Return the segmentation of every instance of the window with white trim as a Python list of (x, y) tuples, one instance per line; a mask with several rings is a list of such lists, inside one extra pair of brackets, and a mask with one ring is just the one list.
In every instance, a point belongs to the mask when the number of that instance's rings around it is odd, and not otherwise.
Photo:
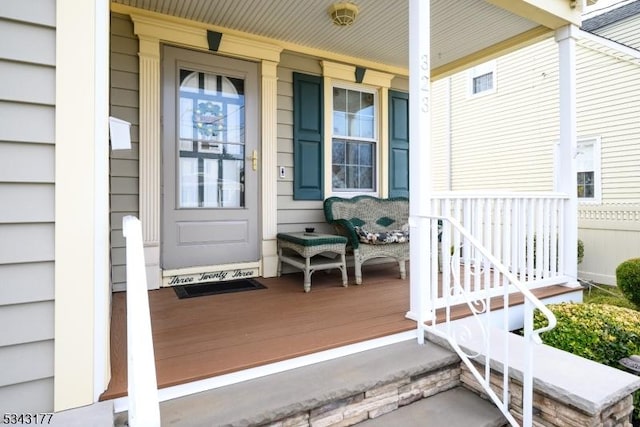
[(377, 136), (377, 120), (378, 108), (376, 91), (365, 87), (334, 85), (332, 92), (332, 188), (333, 192), (362, 193), (376, 192), (377, 175), (376, 164), (378, 141)]
[(579, 139), (577, 143), (576, 161), (577, 179), (577, 196), (579, 201), (590, 202), (600, 202), (601, 198), (601, 182), (600, 159), (600, 137), (595, 138), (587, 138)]
[(468, 70), (468, 96), (471, 97), (493, 93), (496, 91), (496, 61), (491, 61), (474, 67)]

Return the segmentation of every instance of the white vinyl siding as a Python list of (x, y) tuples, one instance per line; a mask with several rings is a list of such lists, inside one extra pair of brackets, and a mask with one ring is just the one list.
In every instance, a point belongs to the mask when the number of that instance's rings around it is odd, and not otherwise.
[[(497, 59), (496, 67), (499, 71), (499, 90), (493, 96), (468, 98), (468, 72), (463, 72), (433, 83), (432, 134), (433, 171), (435, 190), (446, 190), (446, 142), (449, 134), (447, 124), (451, 120), (452, 158), (452, 190), (480, 190), (547, 191), (553, 190), (554, 143), (559, 139), (558, 96), (558, 47), (552, 38)], [(580, 140), (598, 137), (600, 142), (601, 197), (589, 203), (579, 203), (578, 233), (585, 246), (585, 258), (579, 266), (580, 277), (615, 286), (615, 269), (620, 262), (636, 256), (640, 234), (638, 219), (640, 215), (640, 102), (640, 62), (626, 54), (588, 39), (579, 39), (576, 50), (577, 78), (577, 133)], [(630, 27), (624, 22), (608, 27), (606, 35), (624, 38), (628, 44), (633, 43)], [(451, 114), (447, 115), (446, 94), (447, 80), (451, 82)]]
[(0, 340), (0, 412), (51, 412), (53, 408), (54, 318), (54, 251), (55, 85), (55, 0), (0, 1), (0, 76), (0, 205), (0, 324), (4, 325)]
[[(452, 106), (451, 121), (453, 190), (494, 189), (521, 191), (549, 191), (553, 189), (553, 146), (558, 137), (558, 97), (557, 44), (551, 39), (497, 59), (497, 67), (500, 71), (500, 90), (492, 97), (466, 98), (467, 75), (464, 71), (451, 77)], [(640, 161), (640, 87), (640, 65), (625, 58), (608, 54), (609, 49), (595, 49), (580, 42), (577, 48), (577, 129), (580, 137), (595, 135), (601, 136), (601, 184), (602, 203), (640, 203), (640, 177), (637, 172)], [(446, 80), (434, 82), (434, 122), (432, 132), (434, 158), (434, 181), (437, 189), (444, 189), (443, 175), (446, 170), (444, 150), (446, 146), (445, 124), (446, 120), (444, 90)]]
[[(499, 90), (492, 96), (468, 97), (468, 72), (462, 72), (451, 76), (451, 129), (452, 147), (451, 152), (452, 190), (496, 189), (518, 191), (550, 191), (553, 187), (553, 145), (558, 136), (558, 99), (557, 48), (554, 40), (547, 40), (496, 60), (496, 68), (499, 72)], [(445, 161), (446, 131), (443, 124), (434, 124), (432, 138), (440, 153), (434, 160), (438, 162)], [(446, 107), (445, 98), (433, 96), (433, 114), (445, 121), (447, 116), (442, 113)], [(434, 81), (434, 93), (443, 94), (446, 80)], [(435, 170), (447, 170), (436, 163)]]
[(122, 233), (122, 218), (126, 215), (139, 215), (139, 168), (138, 159), (139, 137), (139, 102), (138, 85), (139, 73), (138, 42), (137, 38), (133, 33), (133, 25), (129, 17), (124, 15), (112, 14), (111, 19), (111, 47), (110, 78), (111, 82), (110, 95), (110, 115), (131, 123), (131, 134), (132, 150), (110, 150), (110, 201), (111, 223), (111, 272), (113, 289), (119, 291), (124, 290), (126, 286), (125, 249), (125, 243)]
[(496, 61), (489, 61), (489, 62), (475, 66), (468, 70), (467, 74), (468, 96), (469, 97), (481, 96), (491, 94), (496, 92)]
[(578, 77), (577, 84), (578, 136), (600, 135), (601, 139), (601, 185), (602, 203), (640, 203), (640, 176), (637, 168), (640, 163), (640, 105), (637, 101), (640, 97), (640, 65), (579, 45), (577, 57)]
[[(615, 269), (625, 259), (637, 257), (640, 244), (640, 103), (636, 100), (640, 99), (640, 62), (612, 50), (602, 48), (590, 42), (580, 42), (578, 48), (578, 123), (579, 135), (601, 135), (601, 204), (581, 203), (579, 207), (579, 237), (585, 244), (585, 258), (579, 266), (579, 273), (582, 278), (610, 285), (616, 285)], [(640, 15), (635, 15), (595, 31), (599, 35), (636, 49), (640, 49)]]
[(432, 100), (433, 106), (431, 120), (431, 135), (432, 141), (431, 146), (432, 166), (432, 184), (435, 191), (448, 191), (448, 153), (449, 126), (450, 114), (448, 106), (448, 102), (450, 95), (450, 83), (451, 77), (438, 81), (432, 85)]

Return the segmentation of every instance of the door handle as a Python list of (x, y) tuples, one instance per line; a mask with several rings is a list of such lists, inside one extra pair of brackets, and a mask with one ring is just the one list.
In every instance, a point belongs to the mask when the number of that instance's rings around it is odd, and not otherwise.
[(253, 171), (257, 171), (258, 160), (257, 149), (252, 150), (252, 154), (249, 158), (248, 156), (247, 159), (252, 161), (252, 167)]

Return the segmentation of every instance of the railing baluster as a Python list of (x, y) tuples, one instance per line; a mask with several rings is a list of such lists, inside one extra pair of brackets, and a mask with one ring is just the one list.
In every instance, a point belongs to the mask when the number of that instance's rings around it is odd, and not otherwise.
[(558, 223), (557, 219), (558, 211), (558, 199), (553, 199), (552, 204), (550, 218), (551, 221), (550, 226), (550, 276), (555, 278), (558, 274), (557, 252), (558, 238)]
[(549, 270), (550, 272), (550, 253), (551, 255), (550, 246), (550, 201), (546, 199), (542, 201), (544, 205), (543, 208), (543, 223), (544, 243), (543, 247), (544, 251), (543, 268), (543, 274), (542, 278), (550, 278)]
[(545, 252), (544, 243), (543, 210), (543, 200), (538, 199), (535, 201), (536, 207), (534, 211), (535, 217), (535, 239), (537, 240), (535, 249), (536, 251), (535, 258), (535, 280), (540, 280), (543, 276), (543, 268)]
[(521, 201), (521, 208), (519, 214), (519, 228), (517, 231), (519, 238), (518, 246), (519, 254), (519, 272), (521, 280), (526, 281), (527, 279), (527, 269), (526, 265), (527, 253), (527, 212), (529, 208), (528, 199), (524, 198)]
[[(448, 301), (451, 294), (451, 228), (448, 222), (446, 223), (442, 223), (442, 231), (440, 244), (442, 280), (442, 285), (443, 293)], [(450, 215), (451, 209), (451, 200), (447, 198), (444, 202), (444, 211), (446, 215)]]
[[(505, 264), (504, 258), (503, 247), (503, 242), (502, 235), (503, 231), (502, 226), (500, 222), (502, 217), (502, 209), (504, 208), (502, 199), (497, 199), (494, 203), (493, 218), (495, 234), (494, 233), (495, 244), (493, 252), (500, 261)], [(500, 289), (500, 279), (499, 275), (497, 271), (493, 271), (493, 283), (492, 288), (496, 289)]]
[[(482, 276), (482, 259), (476, 248), (470, 245), (471, 250), (473, 253), (473, 290), (477, 292), (482, 290), (481, 280)], [(474, 225), (475, 227), (473, 232), (481, 243), (484, 240), (482, 222), (484, 220), (483, 209), (483, 199), (481, 198), (475, 199), (474, 210), (476, 212)]]
[[(564, 249), (564, 245), (567, 243), (564, 239), (559, 239), (558, 250), (558, 266), (559, 272), (564, 273), (565, 269)], [(565, 228), (564, 219), (564, 213), (565, 203), (560, 204), (558, 212), (558, 236), (564, 236), (564, 226)], [(570, 244), (577, 244), (577, 242), (568, 242)]]
[(526, 274), (527, 282), (535, 280), (534, 275), (535, 277), (534, 259), (535, 261), (535, 225), (534, 218), (535, 206), (534, 199), (528, 199), (529, 206), (527, 210), (527, 243), (526, 270)]
[[(464, 271), (463, 275), (464, 277), (464, 292), (471, 292), (471, 285), (470, 281), (471, 277), (471, 248), (468, 242), (463, 238), (463, 261)], [(470, 197), (465, 199), (464, 216), (464, 224), (467, 229), (472, 229), (471, 216), (471, 201)]]
[[(484, 220), (484, 236), (485, 246), (489, 252), (494, 253), (493, 250), (492, 239), (493, 241), (492, 228), (492, 217), (491, 213), (492, 209), (492, 199), (483, 199), (484, 209), (483, 222)], [(488, 262), (483, 256), (482, 261), (483, 278), (483, 282), (482, 288), (488, 290), (491, 288), (490, 273), (490, 267)]]

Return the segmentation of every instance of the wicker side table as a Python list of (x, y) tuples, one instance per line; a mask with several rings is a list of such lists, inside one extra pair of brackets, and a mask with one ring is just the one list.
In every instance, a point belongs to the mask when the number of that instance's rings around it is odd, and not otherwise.
[[(347, 238), (342, 236), (318, 233), (295, 232), (295, 233), (277, 233), (278, 253), (279, 259), (277, 271), (277, 275), (281, 276), (282, 262), (304, 271), (304, 291), (309, 292), (311, 288), (311, 276), (314, 271), (338, 268), (342, 271), (343, 286), (347, 286), (348, 282), (345, 258)], [(333, 259), (314, 256), (325, 252), (335, 253), (339, 255), (339, 259)], [(283, 249), (290, 249), (290, 251), (283, 251)]]

